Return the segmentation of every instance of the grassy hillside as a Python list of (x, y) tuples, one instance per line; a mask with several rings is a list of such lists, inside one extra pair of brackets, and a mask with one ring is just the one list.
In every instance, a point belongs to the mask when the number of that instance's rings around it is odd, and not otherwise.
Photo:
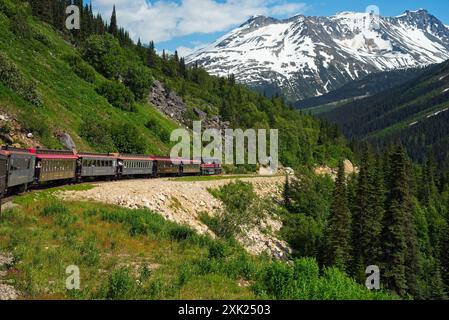
[(429, 67), (421, 76), (405, 84), (364, 99), (348, 103), (321, 115), (322, 117), (339, 124), (345, 134), (349, 137), (366, 139), (382, 147), (399, 140), (406, 147), (410, 155), (416, 160), (422, 161), (428, 152), (432, 153), (439, 162), (443, 163), (448, 154), (449, 130), (447, 123), (449, 115), (448, 109), (449, 105), (449, 61), (440, 65)]
[[(20, 122), (23, 133), (33, 133), (44, 147), (61, 148), (57, 136), (65, 131), (73, 137), (79, 149), (97, 151), (143, 152), (158, 154), (169, 154), (169, 134), (178, 125), (164, 117), (149, 103), (147, 97), (152, 81), (159, 80), (170, 90), (181, 96), (187, 105), (186, 119), (197, 120), (193, 108), (200, 108), (210, 117), (218, 115), (234, 128), (279, 128), (280, 142), (280, 158), (282, 163), (293, 167), (323, 163), (335, 165), (339, 159), (351, 157), (350, 152), (337, 132), (309, 116), (301, 114), (287, 107), (281, 97), (268, 99), (237, 84), (233, 78), (219, 78), (210, 76), (202, 69), (195, 66), (188, 68), (177, 54), (158, 56), (152, 47), (145, 47), (140, 43), (134, 44), (122, 28), (114, 34), (107, 33), (103, 21), (86, 8), (83, 12), (83, 21), (90, 21), (98, 27), (90, 30), (87, 26), (80, 32), (70, 32), (63, 28), (59, 20), (62, 13), (57, 7), (51, 16), (55, 21), (35, 14), (27, 1), (0, 0), (0, 43), (3, 54), (0, 58), (0, 71), (10, 76), (0, 82), (0, 110)], [(7, 135), (9, 128), (5, 124), (2, 133)], [(17, 77), (22, 80), (19, 86), (15, 85)], [(27, 96), (23, 91), (30, 92)]]
[(144, 125), (151, 120), (158, 123), (168, 131), (177, 128), (176, 124), (165, 118), (153, 107), (143, 103), (137, 103), (137, 112), (125, 112), (114, 107), (103, 97), (96, 92), (96, 84), (105, 78), (95, 71), (95, 83), (90, 83), (80, 78), (65, 60), (67, 56), (79, 55), (73, 46), (64, 40), (49, 26), (26, 15), (26, 21), (30, 29), (28, 34), (17, 35), (14, 31), (14, 24), (4, 13), (0, 11), (0, 44), (2, 51), (17, 67), (26, 79), (30, 79), (35, 82), (42, 104), (41, 106), (35, 106), (18, 95), (4, 84), (0, 83), (0, 110), (16, 117), (22, 125), (24, 129), (36, 135), (44, 146), (52, 148), (62, 147), (54, 135), (59, 132), (66, 132), (70, 134), (76, 143), (79, 149), (106, 151), (102, 146), (94, 146), (86, 140), (81, 129), (83, 123), (94, 117), (99, 121), (116, 126), (123, 126), (127, 128), (135, 128), (138, 134), (136, 138), (145, 142), (145, 151), (151, 153), (166, 154), (169, 146)]
[[(34, 299), (262, 299), (390, 299), (395, 297), (381, 292), (371, 292), (333, 267), (326, 269), (320, 274), (318, 264), (312, 259), (299, 259), (292, 265), (271, 261), (267, 256), (253, 257), (232, 240), (214, 240), (206, 236), (200, 236), (188, 228), (167, 221), (158, 214), (144, 210), (130, 210), (95, 203), (75, 202), (60, 202), (55, 195), (59, 188), (19, 197), (14, 201), (18, 207), (3, 212), (0, 222), (0, 253), (11, 252), (14, 256), (14, 265), (8, 265), (3, 279), (20, 291), (23, 298)], [(66, 268), (71, 265), (79, 266), (81, 291), (69, 291), (65, 289)], [(80, 190), (92, 187), (84, 185), (63, 189)]]

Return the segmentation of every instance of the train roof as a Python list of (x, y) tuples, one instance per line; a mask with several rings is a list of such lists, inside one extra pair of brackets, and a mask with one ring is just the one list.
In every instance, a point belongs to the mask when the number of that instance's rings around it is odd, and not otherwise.
[(8, 155), (15, 154), (28, 155), (31, 157), (35, 156), (33, 155), (35, 154), (31, 154), (28, 149), (16, 148), (8, 146), (2, 146), (0, 150), (0, 153), (5, 156), (10, 156)]
[(117, 159), (117, 155), (116, 154), (112, 154), (94, 153), (83, 152), (77, 154), (80, 158), (84, 158), (101, 159)]
[(185, 159), (181, 158), (174, 158), (158, 156), (152, 156), (152, 158), (154, 161), (158, 161), (169, 162), (176, 164), (180, 164), (181, 162), (184, 164), (199, 164), (202, 162), (198, 160)]
[(125, 160), (129, 160), (146, 161), (152, 161), (153, 159), (152, 157), (148, 155), (136, 154), (119, 154), (118, 153), (117, 158)]
[(42, 159), (78, 159), (78, 155), (76, 155), (74, 151), (62, 150), (37, 149), (29, 149), (29, 152), (36, 155), (37, 158)]

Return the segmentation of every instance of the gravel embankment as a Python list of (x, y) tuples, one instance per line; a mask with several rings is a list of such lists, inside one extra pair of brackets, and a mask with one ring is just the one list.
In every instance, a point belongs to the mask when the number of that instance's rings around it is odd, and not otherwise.
[[(144, 208), (150, 209), (162, 215), (169, 220), (192, 227), (201, 234), (211, 233), (207, 226), (202, 223), (198, 217), (201, 212), (206, 212), (213, 214), (222, 207), (222, 203), (211, 195), (207, 189), (212, 188), (217, 188), (233, 181), (233, 179), (228, 179), (204, 181), (181, 181), (174, 179), (148, 179), (144, 180), (130, 180), (102, 183), (97, 184), (95, 189), (84, 191), (65, 191), (59, 194), (63, 200), (87, 200), (113, 204), (133, 209)], [(265, 234), (260, 230), (248, 230), (245, 236), (238, 239), (250, 253), (258, 254), (265, 251), (277, 258), (283, 258), (289, 249), (286, 243), (277, 239), (273, 235)], [(271, 177), (239, 178), (240, 180), (252, 183), (256, 191), (261, 197), (280, 198), (285, 177), (281, 176)], [(282, 225), (279, 221), (271, 220), (264, 223), (270, 226), (271, 231), (277, 232)]]
[(9, 285), (10, 284), (5, 283), (4, 277), (6, 276), (6, 272), (4, 269), (9, 266), (13, 264), (13, 259), (11, 255), (7, 255), (0, 252), (0, 300), (14, 300), (18, 298), (18, 293), (13, 286)]

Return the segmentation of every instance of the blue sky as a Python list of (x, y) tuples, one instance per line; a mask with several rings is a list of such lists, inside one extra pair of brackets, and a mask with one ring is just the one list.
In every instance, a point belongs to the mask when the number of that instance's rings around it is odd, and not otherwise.
[(105, 18), (110, 16), (113, 4), (116, 4), (119, 23), (127, 28), (134, 39), (141, 38), (144, 43), (154, 39), (159, 50), (165, 49), (172, 52), (177, 50), (184, 55), (203, 45), (213, 41), (242, 23), (252, 16), (258, 14), (280, 18), (284, 18), (299, 14), (322, 16), (328, 16), (343, 11), (356, 11), (363, 12), (368, 5), (378, 5), (383, 16), (395, 16), (401, 14), (406, 10), (426, 9), (447, 25), (449, 25), (449, 0), (409, 0), (405, 1), (389, 0), (374, 0), (370, 1), (358, 0), (264, 0), (109, 0), (92, 0), (94, 8), (102, 13)]

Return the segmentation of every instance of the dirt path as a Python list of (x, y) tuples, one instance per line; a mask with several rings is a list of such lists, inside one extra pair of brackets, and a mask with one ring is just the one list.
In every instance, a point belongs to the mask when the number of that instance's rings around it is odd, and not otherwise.
[[(201, 234), (211, 233), (208, 227), (201, 222), (198, 217), (200, 213), (206, 212), (212, 215), (222, 207), (222, 203), (211, 195), (207, 189), (212, 188), (217, 188), (237, 179), (228, 179), (201, 181), (187, 181), (172, 179), (148, 179), (144, 180), (129, 180), (97, 184), (95, 189), (84, 191), (64, 191), (58, 195), (65, 200), (84, 200), (95, 201), (112, 204), (134, 209), (141, 208), (147, 208), (159, 213), (169, 220), (192, 227)], [(275, 238), (274, 234), (267, 234), (261, 230), (248, 230), (247, 234), (239, 240), (250, 252), (256, 254), (266, 251), (276, 257), (281, 258), (285, 255), (285, 251), (289, 251), (287, 244)], [(252, 183), (257, 193), (263, 197), (280, 198), (285, 178), (281, 176), (270, 177), (239, 178), (239, 180)], [(270, 226), (274, 233), (283, 226), (279, 221), (271, 220), (265, 222), (265, 226)]]

